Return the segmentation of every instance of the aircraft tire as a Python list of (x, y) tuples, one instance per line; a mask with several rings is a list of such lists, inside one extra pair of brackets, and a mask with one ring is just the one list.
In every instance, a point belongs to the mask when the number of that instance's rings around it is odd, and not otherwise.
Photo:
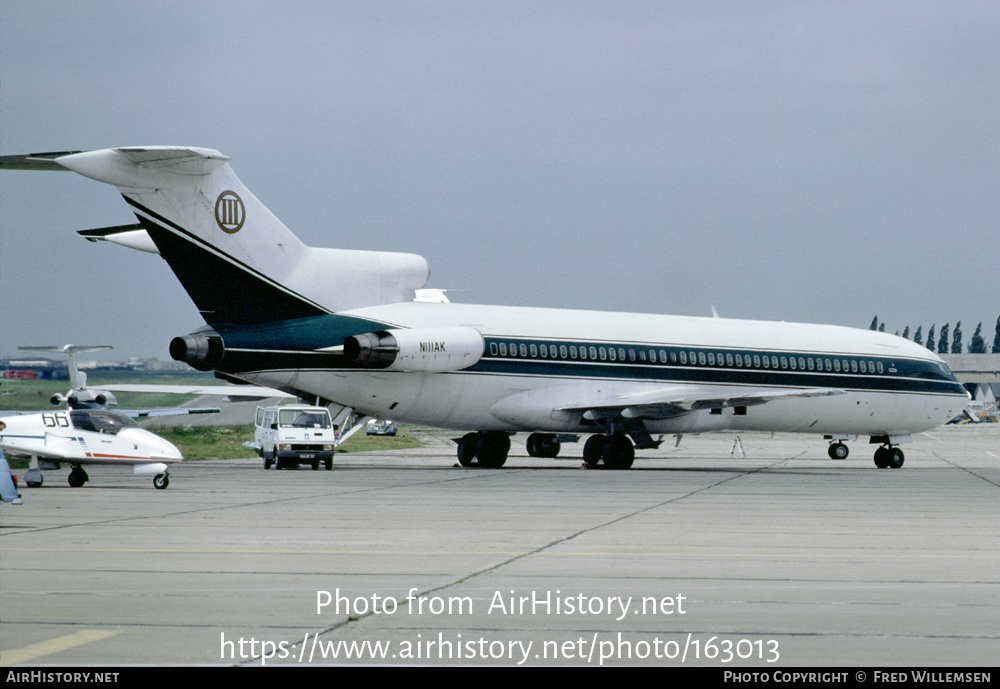
[(557, 440), (555, 436), (549, 435), (545, 435), (537, 444), (540, 457), (549, 458), (555, 458), (559, 454), (561, 447), (561, 443)]
[(548, 458), (555, 458), (559, 453), (561, 446), (555, 435), (543, 433), (533, 433), (527, 438), (526, 447), (529, 455), (533, 457)]
[(892, 469), (898, 469), (903, 466), (905, 457), (903, 452), (898, 448), (889, 448), (886, 454), (886, 458), (887, 466)]
[(604, 465), (606, 469), (621, 470), (625, 470), (631, 468), (635, 458), (634, 447), (630, 440), (623, 435), (615, 435), (609, 439), (604, 448)]
[(887, 468), (889, 464), (888, 452), (887, 448), (881, 447), (874, 452), (874, 462), (877, 468), (882, 469)]
[(273, 458), (269, 458), (265, 457), (264, 460), (264, 469), (267, 470), (272, 469), (270, 468), (274, 465), (274, 461)]
[(86, 482), (86, 473), (76, 469), (72, 469), (68, 477), (68, 483), (71, 487), (76, 488), (82, 487)]
[(477, 450), (477, 455), (479, 466), (486, 468), (500, 468), (505, 464), (510, 448), (510, 436), (504, 432), (485, 432), (482, 437)]
[(43, 482), (40, 480), (36, 482), (34, 481), (26, 481), (26, 485), (29, 487), (34, 488), (41, 487)]
[(167, 474), (158, 474), (154, 479), (153, 483), (156, 489), (161, 490), (166, 489), (169, 484), (169, 478)]
[(333, 463), (333, 459), (328, 459), (326, 460), (325, 461), (325, 469), (328, 471), (332, 470)]
[(830, 458), (836, 460), (842, 460), (847, 458), (849, 454), (849, 448), (843, 443), (834, 443), (829, 446), (828, 453)]
[(597, 468), (603, 459), (605, 452), (605, 447), (609, 440), (607, 436), (597, 434), (592, 436), (586, 441), (583, 451), (583, 460), (585, 465), (589, 468)]
[(457, 456), (460, 464), (464, 467), (470, 467), (474, 465), (477, 447), (479, 442), (479, 435), (473, 432), (465, 435), (459, 440), (457, 448)]

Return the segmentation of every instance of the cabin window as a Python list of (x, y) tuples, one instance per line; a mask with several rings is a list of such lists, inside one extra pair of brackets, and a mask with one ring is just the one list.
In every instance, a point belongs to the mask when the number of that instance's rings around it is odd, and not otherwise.
[(681, 364), (686, 364), (687, 362), (687, 357), (686, 352), (682, 351), (679, 354)]
[[(590, 345), (589, 349), (589, 353), (590, 357), (592, 360), (597, 358), (597, 351), (595, 347)], [(602, 350), (603, 352), (603, 347)]]
[(634, 349), (630, 348), (629, 351), (629, 360), (632, 362), (636, 361), (636, 354)]
[(787, 357), (783, 356), (780, 359), (780, 364), (782, 369), (787, 369), (788, 367), (788, 362)]
[(877, 370), (879, 374), (882, 374), (884, 371), (883, 365), (881, 361), (877, 362)]
[(714, 353), (710, 353), (706, 356), (708, 356), (708, 362), (709, 364), (714, 366), (715, 364), (715, 355)]
[(605, 347), (600, 347), (599, 350), (599, 355), (601, 360), (603, 361), (607, 359), (607, 356)]
[(537, 348), (535, 344), (531, 344), (529, 350), (530, 351), (530, 355), (532, 358), (536, 358), (538, 354)]
[(563, 345), (559, 345), (559, 355), (562, 359), (566, 359), (568, 355), (568, 351), (567, 346)]
[[(609, 357), (611, 361), (616, 361), (617, 359), (617, 354), (616, 350), (614, 347), (610, 348), (609, 349)], [(603, 349), (602, 347), (602, 351), (603, 353)]]
[(754, 355), (753, 358), (753, 365), (756, 369), (761, 367), (761, 361), (759, 355)]
[(498, 352), (498, 348), (497, 343), (491, 341), (490, 346), (490, 352), (491, 356), (496, 356)]
[(519, 346), (520, 356), (526, 359), (527, 355), (527, 346), (523, 343), (522, 342)]
[(704, 366), (706, 362), (706, 356), (704, 352), (700, 352), (698, 355), (698, 361), (700, 365)]

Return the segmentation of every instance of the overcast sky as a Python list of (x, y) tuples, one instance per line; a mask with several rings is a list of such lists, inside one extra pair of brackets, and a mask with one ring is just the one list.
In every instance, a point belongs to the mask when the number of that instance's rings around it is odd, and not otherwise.
[[(330, 2), (94, 1), (4, 0), (0, 7), (0, 154), (158, 144), (202, 146), (222, 150), (247, 186), (309, 245), (418, 252), (432, 265), (430, 286), (456, 290), (455, 301), (703, 315), (802, 321), (867, 327), (876, 313), (892, 331), (961, 320), (966, 343), (981, 320), (989, 343), (1000, 308), (996, 285), (1000, 251), (1000, 5), (994, 2)], [(0, 356), (15, 353), (18, 344), (113, 344), (117, 355), (168, 358), (168, 340), (204, 324), (165, 263), (156, 256), (81, 240), (75, 230), (136, 222), (115, 189), (70, 173), (0, 171)]]

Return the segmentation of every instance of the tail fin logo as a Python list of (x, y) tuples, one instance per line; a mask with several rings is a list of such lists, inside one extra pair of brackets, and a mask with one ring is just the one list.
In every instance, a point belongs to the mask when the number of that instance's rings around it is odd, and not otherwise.
[(245, 218), (245, 208), (242, 200), (235, 192), (229, 191), (225, 191), (218, 197), (215, 207), (215, 218), (218, 225), (224, 232), (231, 234), (238, 232), (243, 226)]

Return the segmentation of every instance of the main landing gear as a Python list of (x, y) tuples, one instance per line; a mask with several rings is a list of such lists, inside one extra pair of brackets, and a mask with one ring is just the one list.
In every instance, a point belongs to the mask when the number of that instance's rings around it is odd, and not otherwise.
[[(883, 443), (874, 453), (874, 463), (879, 469), (890, 468), (897, 469), (902, 467), (904, 463), (904, 453), (900, 448), (892, 444), (892, 440), (906, 442), (906, 438), (895, 436), (873, 436), (870, 443)], [(849, 453), (847, 445), (838, 440), (829, 444), (828, 454), (831, 459), (838, 460), (846, 459)], [(850, 439), (854, 437), (841, 436)]]
[(562, 445), (556, 435), (552, 434), (536, 433), (532, 433), (527, 439), (526, 446), (528, 454), (533, 457), (554, 458), (559, 454)]
[(897, 469), (902, 467), (904, 463), (904, 454), (901, 449), (887, 444), (877, 449), (874, 454), (874, 462), (877, 468), (883, 469), (888, 468)]
[(481, 431), (469, 433), (457, 440), (458, 445), (457, 453), (460, 464), (464, 467), (500, 468), (505, 464), (511, 445), (509, 433), (502, 431)]
[(631, 440), (625, 434), (604, 435), (598, 434), (590, 437), (585, 444), (583, 454), (584, 463), (587, 468), (596, 468), (601, 465), (607, 469), (628, 469), (632, 466), (635, 456), (635, 449)]

